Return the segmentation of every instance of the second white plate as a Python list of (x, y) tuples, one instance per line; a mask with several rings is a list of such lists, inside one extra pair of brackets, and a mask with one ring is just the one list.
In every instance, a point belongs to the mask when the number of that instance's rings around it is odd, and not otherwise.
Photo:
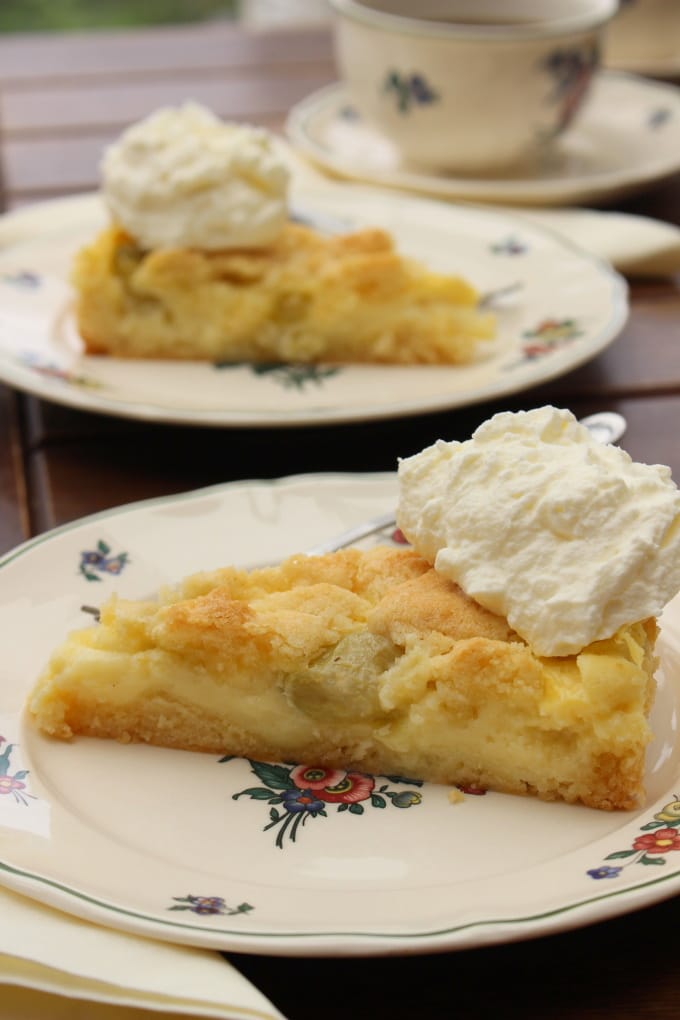
[(0, 254), (0, 380), (57, 403), (128, 418), (218, 426), (303, 425), (387, 418), (456, 407), (520, 391), (561, 375), (595, 356), (617, 336), (628, 315), (626, 283), (608, 265), (527, 221), (494, 210), (457, 206), (342, 184), (315, 192), (306, 187), (292, 197), (296, 211), (321, 229), (346, 230), (377, 224), (391, 230), (400, 250), (439, 271), (466, 276), (482, 293), (517, 283), (515, 299), (497, 312), (498, 328), (494, 342), (480, 345), (478, 358), (467, 366), (293, 365), (219, 365), (203, 362), (146, 361), (84, 356), (74, 322), (68, 272), (75, 250), (90, 240), (106, 219), (98, 196), (80, 196), (15, 213), (0, 219), (0, 243), (7, 242)]

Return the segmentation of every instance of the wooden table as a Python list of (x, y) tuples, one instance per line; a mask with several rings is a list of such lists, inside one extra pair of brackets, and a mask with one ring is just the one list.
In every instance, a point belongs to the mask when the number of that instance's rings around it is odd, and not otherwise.
[[(0, 387), (0, 425), (7, 440), (0, 445), (0, 552), (53, 526), (114, 505), (244, 477), (272, 477), (301, 472), (393, 470), (397, 456), (414, 452), (438, 437), (463, 438), (492, 412), (554, 402), (582, 415), (600, 408), (621, 411), (630, 423), (625, 445), (635, 460), (668, 463), (680, 479), (680, 293), (677, 280), (632, 281), (632, 315), (619, 340), (595, 360), (555, 382), (506, 401), (396, 421), (278, 430), (274, 444), (267, 429), (197, 429), (119, 420), (63, 408)], [(229, 24), (96, 35), (7, 37), (0, 39), (0, 103), (2, 195), (6, 208), (97, 187), (97, 165), (103, 145), (114, 138), (125, 125), (164, 104), (195, 98), (225, 117), (280, 128), (289, 106), (335, 78), (329, 34), (324, 29), (248, 34)], [(680, 976), (676, 949), (677, 901), (670, 901), (596, 926), (539, 940), (440, 955), (362, 960), (294, 960), (240, 957), (235, 961), (292, 1020), (333, 1020), (354, 1015), (399, 1018), (479, 1017), (568, 1018), (670, 1018), (680, 1015)], [(619, 206), (680, 224), (680, 175)]]

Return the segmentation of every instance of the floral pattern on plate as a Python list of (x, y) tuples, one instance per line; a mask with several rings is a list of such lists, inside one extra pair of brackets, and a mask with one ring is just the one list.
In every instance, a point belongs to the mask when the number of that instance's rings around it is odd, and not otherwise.
[[(394, 790), (386, 783), (378, 783), (377, 778), (361, 772), (304, 765), (287, 766), (248, 759), (251, 771), (263, 785), (258, 787), (249, 787), (232, 795), (234, 801), (244, 796), (270, 804), (269, 821), (262, 830), (276, 829), (275, 845), (283, 850), (286, 840), (295, 843), (301, 825), (305, 825), (310, 818), (328, 817), (327, 808), (334, 804), (338, 813), (345, 812), (355, 815), (363, 815), (365, 808), (385, 809), (390, 803), (395, 807), (403, 809), (418, 805), (422, 802), (422, 794), (417, 790)], [(389, 783), (421, 787), (423, 782), (395, 776), (385, 777)], [(231, 761), (233, 756), (224, 756), (219, 763)]]
[(499, 240), (494, 242), (490, 247), (491, 253), (499, 255), (516, 256), (524, 254), (529, 250), (529, 246), (527, 242), (515, 234), (510, 234)]
[(668, 803), (654, 815), (654, 819), (640, 827), (641, 835), (634, 837), (630, 848), (612, 852), (605, 857), (605, 861), (625, 861), (625, 863), (610, 865), (604, 864), (588, 870), (587, 874), (594, 879), (618, 878), (626, 867), (633, 864), (660, 866), (666, 864), (667, 854), (680, 850), (680, 799), (676, 796), (673, 801)]
[(74, 387), (95, 390), (102, 388), (102, 383), (91, 376), (68, 368), (54, 361), (44, 360), (40, 356), (30, 352), (20, 355), (19, 362), (34, 372), (48, 379)]
[(104, 575), (118, 576), (130, 560), (127, 551), (112, 555), (111, 547), (104, 541), (99, 538), (95, 548), (81, 551), (80, 556), (79, 572), (87, 581), (101, 581)]
[(34, 290), (41, 286), (42, 278), (39, 274), (30, 270), (24, 270), (18, 269), (18, 270), (0, 275), (0, 279), (3, 283), (18, 287), (25, 289)]
[(533, 328), (524, 331), (522, 335), (526, 342), (521, 347), (522, 358), (512, 363), (508, 368), (517, 368), (527, 361), (534, 361), (563, 348), (579, 338), (584, 333), (578, 319), (570, 318), (546, 318)]
[(28, 792), (25, 780), (29, 774), (28, 770), (22, 769), (12, 772), (11, 757), (17, 745), (5, 741), (4, 737), (0, 736), (0, 796), (9, 796), (17, 803), (28, 807), (29, 800), (36, 800), (35, 796)]
[(223, 916), (231, 916), (248, 913), (255, 908), (251, 905), (244, 902), (235, 907), (230, 907), (222, 897), (216, 896), (198, 896), (189, 894), (183, 897), (173, 897), (175, 903), (167, 909), (174, 911), (189, 911), (202, 916), (218, 915)]
[(241, 367), (246, 367), (254, 376), (271, 378), (275, 382), (284, 388), (302, 390), (309, 384), (320, 386), (327, 380), (337, 375), (341, 370), (339, 366), (318, 364), (275, 362), (258, 363), (228, 362), (214, 362), (214, 367), (218, 369), (225, 369)]

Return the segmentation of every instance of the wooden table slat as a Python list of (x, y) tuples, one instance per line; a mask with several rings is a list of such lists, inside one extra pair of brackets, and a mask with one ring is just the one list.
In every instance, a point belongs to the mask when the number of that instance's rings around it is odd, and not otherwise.
[(16, 395), (5, 387), (0, 385), (0, 468), (0, 555), (31, 536), (33, 528), (28, 505), (27, 482), (25, 475), (24, 450), (21, 433), (21, 424), (19, 420), (19, 402)]
[(0, 37), (0, 88), (27, 84), (31, 88), (41, 80), (63, 79), (67, 80), (110, 77), (118, 79), (138, 75), (143, 78), (158, 73), (165, 77), (175, 70), (254, 66), (262, 69), (277, 63), (331, 61), (332, 43), (327, 29), (273, 31), (247, 30), (237, 24), (216, 21), (208, 24), (114, 31), (31, 34), (10, 34)]
[(88, 89), (71, 82), (29, 91), (8, 91), (1, 98), (1, 122), (9, 142), (35, 134), (61, 139), (74, 131), (115, 129), (116, 133), (129, 124), (166, 105), (175, 105), (191, 100), (207, 106), (221, 117), (242, 119), (287, 108), (335, 79), (325, 64), (307, 63), (282, 67), (274, 65), (258, 75), (253, 69), (235, 74), (207, 75), (194, 71), (135, 84), (125, 80), (112, 83), (94, 84)]

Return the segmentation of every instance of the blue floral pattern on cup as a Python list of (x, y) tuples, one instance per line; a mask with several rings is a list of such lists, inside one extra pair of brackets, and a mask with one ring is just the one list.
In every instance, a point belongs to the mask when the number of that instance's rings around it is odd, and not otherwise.
[(388, 70), (382, 88), (384, 94), (395, 97), (397, 111), (402, 114), (408, 114), (416, 106), (428, 105), (439, 101), (439, 95), (431, 86), (424, 75), (419, 72), (404, 74), (397, 70)]
[(553, 81), (553, 87), (548, 98), (549, 103), (558, 107), (554, 129), (545, 137), (553, 137), (560, 134), (568, 127), (581, 104), (599, 62), (599, 47), (594, 44), (583, 48), (560, 48), (552, 51), (542, 64), (542, 68), (550, 75)]

